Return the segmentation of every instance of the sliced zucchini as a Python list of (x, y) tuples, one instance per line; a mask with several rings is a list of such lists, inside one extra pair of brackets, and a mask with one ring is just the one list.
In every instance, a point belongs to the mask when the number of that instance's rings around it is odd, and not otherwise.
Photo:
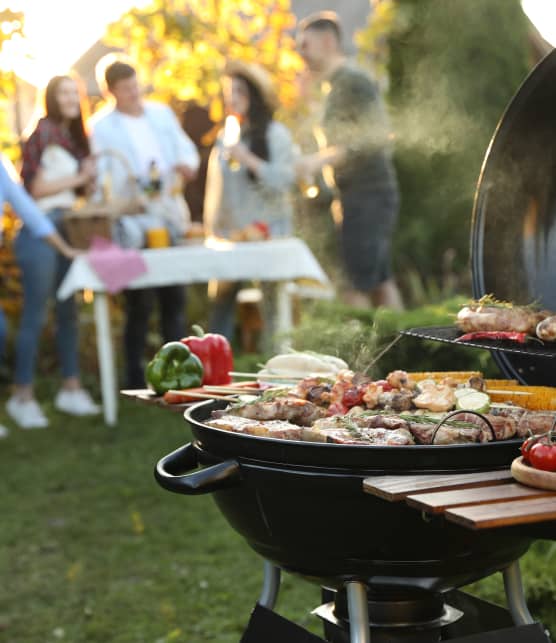
[(459, 396), (456, 401), (456, 409), (474, 411), (480, 413), (487, 413), (490, 408), (490, 397), (485, 393), (477, 391), (472, 389), (472, 392)]
[(454, 390), (454, 394), (457, 400), (458, 399), (466, 395), (471, 394), (478, 392), (477, 389), (469, 387), (460, 387), (462, 388), (457, 388)]

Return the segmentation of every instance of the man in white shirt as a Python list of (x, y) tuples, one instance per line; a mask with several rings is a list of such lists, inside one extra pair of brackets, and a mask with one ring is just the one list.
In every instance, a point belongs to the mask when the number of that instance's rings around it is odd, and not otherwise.
[[(115, 106), (96, 114), (90, 121), (93, 151), (98, 154), (104, 151), (114, 151), (126, 159), (128, 167), (107, 154), (99, 156), (98, 171), (101, 182), (109, 172), (111, 194), (118, 199), (132, 196), (137, 183), (147, 188), (152, 180), (152, 171), (155, 167), (162, 194), (172, 195), (178, 210), (174, 227), (179, 234), (183, 233), (189, 224), (189, 213), (182, 193), (177, 194), (174, 185), (178, 179), (189, 180), (194, 177), (199, 166), (199, 156), (195, 145), (184, 132), (172, 110), (165, 105), (144, 100), (134, 67), (117, 59), (104, 69), (104, 88), (115, 99)], [(127, 317), (124, 335), (124, 344), (127, 365), (126, 386), (133, 388), (144, 388), (144, 374), (143, 361), (149, 317), (157, 297), (159, 302), (161, 329), (164, 341), (177, 340), (186, 334), (185, 313), (185, 288), (181, 286), (169, 286), (155, 289), (125, 291)]]

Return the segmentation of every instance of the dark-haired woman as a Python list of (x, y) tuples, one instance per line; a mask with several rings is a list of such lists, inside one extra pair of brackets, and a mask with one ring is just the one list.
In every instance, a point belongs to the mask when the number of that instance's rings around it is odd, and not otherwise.
[[(218, 138), (209, 158), (205, 196), (204, 217), (207, 233), (219, 237), (230, 238), (256, 221), (266, 224), (270, 237), (284, 237), (292, 233), (292, 206), (290, 200), (290, 190), (295, 178), (294, 146), (288, 129), (273, 118), (278, 102), (269, 75), (258, 65), (237, 61), (227, 64), (223, 86), (224, 105), (227, 114), (235, 115), (240, 123), (240, 141), (230, 146), (226, 145), (224, 132)], [(233, 334), (235, 301), (240, 284), (219, 282), (209, 325), (212, 332), (217, 332), (231, 338)]]
[[(46, 116), (40, 120), (24, 146), (21, 176), (25, 186), (40, 208), (60, 233), (63, 210), (72, 206), (77, 194), (88, 190), (95, 181), (95, 168), (83, 122), (81, 97), (76, 81), (69, 76), (56, 76), (48, 83), (45, 96)], [(45, 321), (48, 301), (55, 296), (55, 292), (71, 263), (34, 236), (28, 226), (23, 225), (15, 242), (15, 255), (22, 274), (24, 302), (16, 346), (15, 389), (6, 406), (9, 415), (21, 428), (42, 428), (48, 426), (48, 420), (34, 397), (33, 386), (40, 335)], [(78, 365), (78, 330), (76, 306), (73, 298), (55, 302), (56, 326), (56, 342), (62, 374), (62, 385), (54, 401), (55, 407), (62, 411), (76, 415), (92, 415), (101, 411), (80, 384)]]

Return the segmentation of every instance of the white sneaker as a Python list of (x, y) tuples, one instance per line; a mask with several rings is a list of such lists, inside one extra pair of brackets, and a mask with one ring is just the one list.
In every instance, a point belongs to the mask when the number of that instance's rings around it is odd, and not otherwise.
[(9, 433), (8, 429), (5, 426), (1, 425), (0, 426), (0, 439), (3, 438), (7, 437)]
[(100, 406), (94, 403), (88, 392), (83, 389), (69, 390), (62, 389), (58, 393), (55, 399), (55, 407), (59, 410), (72, 415), (79, 416), (95, 415), (99, 414), (101, 410)]
[(8, 401), (6, 405), (6, 410), (9, 415), (18, 425), (21, 429), (33, 429), (44, 428), (48, 426), (48, 421), (46, 417), (43, 413), (38, 403), (33, 399), (23, 400), (13, 395)]

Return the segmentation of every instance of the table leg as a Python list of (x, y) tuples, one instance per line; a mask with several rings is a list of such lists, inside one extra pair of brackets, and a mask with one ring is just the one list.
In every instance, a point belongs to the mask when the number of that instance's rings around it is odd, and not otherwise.
[(276, 325), (275, 332), (280, 338), (280, 345), (277, 347), (279, 351), (285, 350), (289, 347), (290, 343), (286, 336), (291, 331), (293, 324), (293, 316), (291, 295), (288, 289), (288, 282), (281, 281), (276, 283)]
[(258, 604), (268, 609), (273, 609), (276, 602), (280, 586), (281, 569), (265, 559), (264, 564), (264, 570), (263, 585)]
[(527, 606), (523, 590), (519, 561), (515, 561), (502, 571), (503, 575), (504, 585), (508, 606), (515, 624), (518, 625), (532, 624), (536, 622), (530, 613)]
[(108, 300), (106, 293), (100, 292), (94, 294), (94, 313), (96, 330), (97, 350), (100, 372), (101, 391), (102, 397), (104, 416), (106, 424), (112, 426), (116, 424), (117, 414), (117, 401), (115, 367), (115, 363), (109, 317)]
[(348, 582), (346, 585), (349, 619), (350, 635), (350, 643), (371, 643), (370, 626), (369, 622), (367, 596), (366, 588), (364, 584), (359, 582)]

